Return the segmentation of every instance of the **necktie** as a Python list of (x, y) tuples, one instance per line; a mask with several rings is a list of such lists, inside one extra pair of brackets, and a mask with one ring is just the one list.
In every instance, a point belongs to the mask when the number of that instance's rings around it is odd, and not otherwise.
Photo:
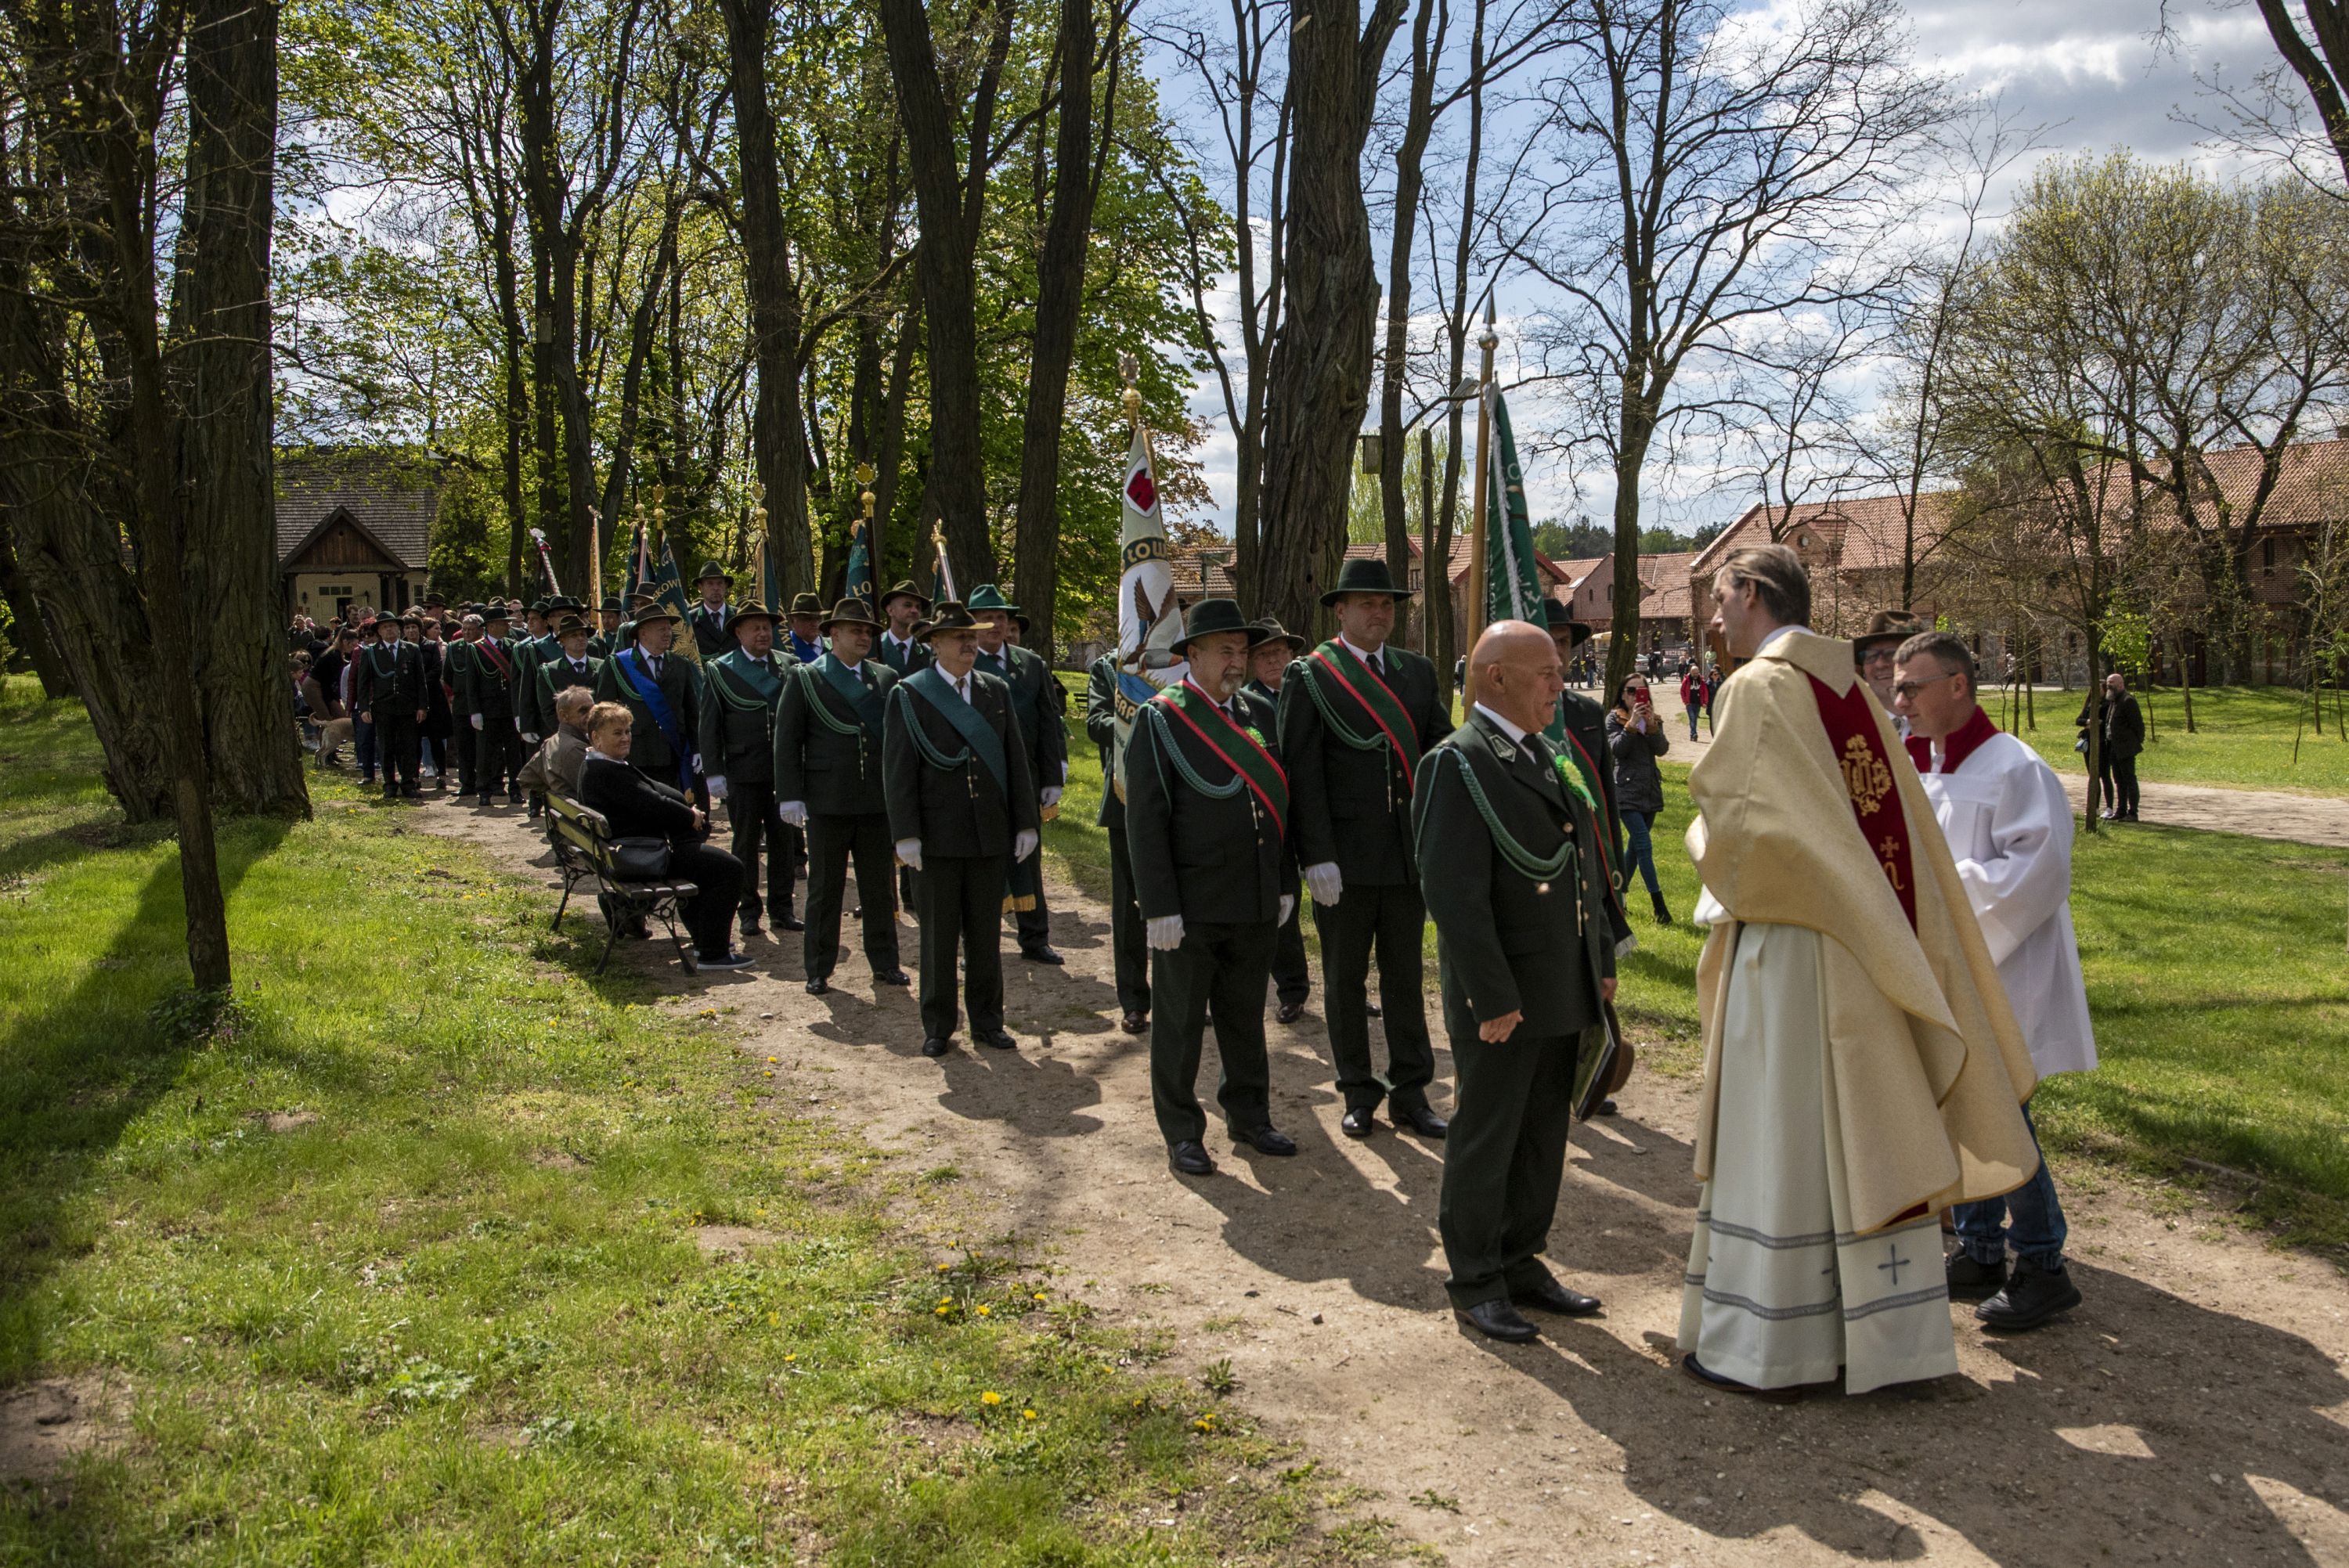
[(661, 658), (657, 655), (650, 660), (650, 666), (651, 677), (657, 685), (661, 677)]

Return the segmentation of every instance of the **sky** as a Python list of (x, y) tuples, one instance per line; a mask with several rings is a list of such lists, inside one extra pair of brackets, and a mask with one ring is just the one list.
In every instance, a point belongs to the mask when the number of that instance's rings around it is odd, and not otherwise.
[[(2274, 60), (2273, 49), (2250, 0), (2168, 0), (2169, 37), (2157, 38), (2163, 0), (1910, 0), (1907, 5), (1920, 63), (1952, 74), (1965, 91), (1998, 100), (2001, 111), (2045, 129), (2040, 158), (2128, 150), (2157, 161), (2192, 160), (2220, 170), (2229, 163), (2191, 120), (2216, 121), (2220, 113), (2206, 89), (2213, 82), (2244, 86)], [(1556, 461), (1527, 460), (1527, 495), (1534, 518), (1609, 515), (1613, 488), (1604, 474), (1572, 474)], [(1216, 502), (1210, 517), (1227, 532), (1234, 477), (1234, 444), (1215, 385), (1202, 380), (1191, 407), (1208, 432), (1200, 454)], [(1754, 498), (1696, 480), (1659, 500), (1657, 521), (1682, 527), (1739, 514)], [(1165, 101), (1170, 113), (1181, 113), (1181, 91), (1170, 82)]]

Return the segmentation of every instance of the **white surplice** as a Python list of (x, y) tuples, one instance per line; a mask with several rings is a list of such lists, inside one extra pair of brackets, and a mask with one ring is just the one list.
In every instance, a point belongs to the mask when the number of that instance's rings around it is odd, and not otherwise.
[(1847, 1393), (1958, 1371), (1937, 1218), (1929, 1214), (1859, 1237), (1838, 1175), (1844, 1168), (1833, 1076), (1827, 1072), (1822, 934), (1804, 927), (1752, 922), (1739, 929), (1724, 1006), (1713, 1177), (1702, 1190), (1686, 1274), (1679, 1344), (1708, 1370), (1761, 1388), (1832, 1382), (1841, 1367)]
[(2068, 900), (2074, 829), (2070, 801), (2058, 776), (2025, 742), (2001, 731), (1962, 755), (1955, 771), (1941, 772), (1945, 758), (1937, 749), (1922, 779), (2039, 1076), (2095, 1068), (2097, 1057)]

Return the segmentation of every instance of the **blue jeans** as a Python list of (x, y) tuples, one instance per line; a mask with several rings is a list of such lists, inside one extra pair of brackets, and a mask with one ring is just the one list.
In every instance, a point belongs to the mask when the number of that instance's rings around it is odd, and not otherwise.
[(1692, 742), (1699, 738), (1698, 727), (1699, 718), (1702, 709), (1699, 704), (1691, 703), (1684, 705)]
[(1619, 814), (1629, 842), (1629, 860), (1640, 872), (1652, 900), (1661, 900), (1660, 886), (1652, 857), (1651, 823), (1656, 813), (1625, 809)]
[[(2038, 1170), (2024, 1186), (2003, 1196), (1956, 1206), (1952, 1212), (1953, 1225), (1968, 1254), (1985, 1265), (2001, 1262), (2010, 1243), (2018, 1257), (2044, 1272), (2060, 1272), (2067, 1227), (2044, 1155)], [(2022, 1109), (2036, 1147), (2036, 1136), (2027, 1104)]]

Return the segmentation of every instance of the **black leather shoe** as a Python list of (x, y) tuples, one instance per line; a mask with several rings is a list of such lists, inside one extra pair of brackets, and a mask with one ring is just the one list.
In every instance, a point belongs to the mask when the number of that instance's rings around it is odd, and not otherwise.
[(1259, 1153), (1273, 1156), (1291, 1156), (1297, 1152), (1297, 1145), (1290, 1138), (1268, 1124), (1252, 1130), (1232, 1129), (1231, 1134), (1237, 1143), (1255, 1149)]
[(1722, 1392), (1740, 1395), (1768, 1403), (1791, 1404), (1802, 1399), (1804, 1391), (1798, 1387), (1764, 1388), (1745, 1384), (1715, 1373), (1701, 1365), (1692, 1352), (1682, 1357), (1681, 1365), (1684, 1374), (1705, 1387)]
[(1065, 958), (1047, 943), (1032, 948), (1023, 947), (1019, 949), (1019, 955), (1024, 961), (1050, 965), (1061, 965), (1065, 964)]
[(773, 923), (777, 930), (793, 933), (802, 932), (805, 928), (804, 922), (787, 909), (780, 915), (775, 918)]
[(975, 1038), (980, 1043), (996, 1049), (1011, 1050), (1017, 1047), (1016, 1038), (1008, 1031), (999, 1028), (990, 1032), (973, 1031)]
[(1148, 1014), (1143, 1011), (1128, 1011), (1122, 1016), (1120, 1026), (1122, 1031), (1131, 1036), (1140, 1036), (1146, 1033), (1149, 1027)]
[(873, 977), (877, 984), (897, 986), (908, 986), (911, 982), (909, 975), (900, 967), (875, 972)]
[(1489, 1300), (1464, 1308), (1454, 1308), (1458, 1319), (1490, 1338), (1507, 1343), (1525, 1343), (1539, 1337), (1539, 1329), (1516, 1311), (1506, 1300)]
[(1186, 1140), (1172, 1144), (1169, 1153), (1170, 1167), (1178, 1173), (1202, 1176), (1214, 1174), (1216, 1167), (1201, 1142)]
[(1364, 1106), (1349, 1109), (1341, 1119), (1340, 1129), (1345, 1135), (1356, 1139), (1368, 1139), (1376, 1129), (1375, 1108)]
[(1553, 1279), (1546, 1278), (1537, 1284), (1511, 1288), (1509, 1295), (1510, 1303), (1522, 1307), (1532, 1307), (1566, 1316), (1588, 1316), (1599, 1312), (1602, 1305), (1599, 1298), (1571, 1290)]
[(804, 986), (808, 995), (820, 996), (830, 994), (831, 987), (827, 977), (820, 976), (809, 979)]
[(1301, 1001), (1293, 1003), (1279, 1003), (1277, 1012), (1277, 1021), (1284, 1025), (1295, 1024), (1303, 1015), (1305, 1010), (1305, 1004)]
[(1982, 1263), (1961, 1249), (1949, 1257), (1946, 1265), (1946, 1276), (1950, 1294), (1953, 1299), (1981, 1301), (1999, 1293), (2008, 1283), (2008, 1267), (2003, 1256), (1993, 1264)]
[(762, 934), (762, 928), (758, 919), (746, 919), (740, 922), (740, 930), (742, 936), (747, 939), (760, 937)]
[(1975, 1316), (1990, 1328), (2018, 1332), (2037, 1327), (2054, 1315), (2079, 1305), (2084, 1298), (2065, 1270), (2044, 1271), (2023, 1260), (2018, 1260), (2004, 1288), (1975, 1308)]
[(928, 1037), (924, 1039), (921, 1049), (923, 1055), (926, 1057), (939, 1057), (945, 1056), (951, 1047), (948, 1038), (937, 1037)]
[(1389, 1115), (1399, 1130), (1407, 1129), (1429, 1139), (1440, 1140), (1445, 1138), (1449, 1123), (1425, 1105), (1401, 1106), (1389, 1102)]
[(1618, 1105), (1615, 1099), (1609, 1098), (1602, 1100), (1594, 1109), (1592, 1113), (1593, 1117), (1612, 1117), (1618, 1114)]
[(1371, 1018), (1382, 1018), (1382, 1009), (1380, 1004), (1369, 1002), (1366, 1006), (1366, 1016)]

